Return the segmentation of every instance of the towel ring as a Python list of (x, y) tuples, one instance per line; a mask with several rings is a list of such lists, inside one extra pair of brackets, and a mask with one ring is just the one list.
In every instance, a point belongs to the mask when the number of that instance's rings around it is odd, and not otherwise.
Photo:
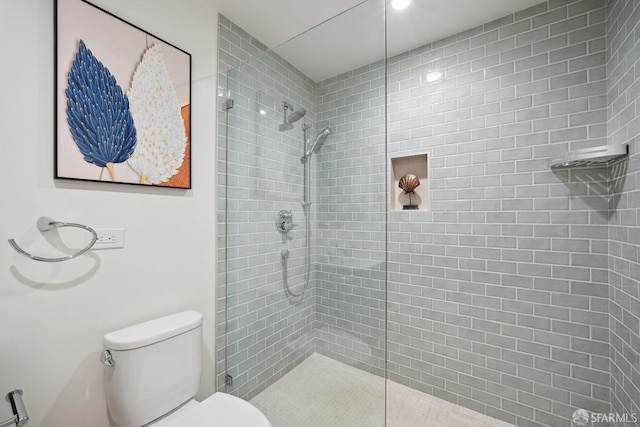
[(92, 238), (90, 242), (86, 247), (71, 255), (55, 258), (42, 257), (30, 254), (18, 246), (14, 239), (9, 239), (8, 242), (18, 253), (36, 261), (49, 262), (57, 262), (70, 260), (90, 250), (96, 242), (98, 238), (96, 231), (92, 228), (82, 224), (56, 221), (48, 217), (40, 217), (36, 224), (38, 229), (42, 232), (49, 231), (56, 228), (71, 227), (80, 228), (88, 231), (92, 234)]

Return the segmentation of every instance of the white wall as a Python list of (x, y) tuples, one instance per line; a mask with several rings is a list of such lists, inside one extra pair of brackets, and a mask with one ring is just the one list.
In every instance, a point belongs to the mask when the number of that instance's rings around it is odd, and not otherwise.
[[(110, 426), (105, 408), (99, 359), (103, 333), (143, 320), (189, 308), (205, 313), (203, 383), (198, 397), (205, 397), (214, 391), (215, 160), (217, 12), (199, 0), (176, 1), (166, 0), (95, 0), (94, 3), (192, 54), (192, 191), (97, 183), (53, 180), (54, 114), (53, 60), (54, 56), (53, 2), (49, 0), (0, 0), (0, 94), (0, 180), (3, 184), (0, 206), (0, 395), (21, 387), (33, 427), (97, 427)], [(63, 221), (84, 223), (97, 228), (121, 227), (126, 229), (126, 249), (91, 252), (75, 260), (59, 263), (38, 263), (17, 255), (5, 241), (12, 237), (28, 249), (38, 250), (43, 237), (34, 226), (42, 214)], [(9, 404), (0, 399), (0, 420), (10, 416)]]

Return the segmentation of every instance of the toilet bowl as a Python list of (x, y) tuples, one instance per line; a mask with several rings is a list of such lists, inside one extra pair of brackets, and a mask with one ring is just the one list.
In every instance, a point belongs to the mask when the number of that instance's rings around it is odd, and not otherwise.
[(104, 376), (106, 403), (111, 418), (121, 427), (272, 427), (266, 417), (250, 403), (229, 394), (218, 392), (199, 403), (194, 398), (199, 387), (201, 372), (202, 314), (189, 310), (135, 325), (106, 334), (103, 340), (105, 348), (100, 357), (104, 364)]
[(174, 412), (159, 420), (148, 425), (148, 427), (185, 427), (189, 426), (202, 427), (271, 427), (270, 421), (254, 406), (237, 397), (222, 392), (218, 392), (201, 402), (191, 400)]

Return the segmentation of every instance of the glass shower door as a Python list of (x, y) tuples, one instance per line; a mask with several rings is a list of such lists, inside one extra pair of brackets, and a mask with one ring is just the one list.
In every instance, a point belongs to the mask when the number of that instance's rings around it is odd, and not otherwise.
[[(259, 51), (254, 39), (231, 24), (227, 33), (233, 49), (246, 48), (247, 61), (227, 73), (228, 107), (226, 121), (226, 213), (226, 350), (227, 392), (249, 400), (266, 414), (275, 427), (310, 426), (380, 427), (385, 424), (386, 322), (386, 159), (384, 1), (367, 1), (271, 51)], [(366, 52), (361, 68), (344, 70), (339, 67), (340, 55), (348, 54), (349, 47)], [(327, 46), (338, 31), (342, 35), (336, 46)]]
[[(313, 337), (311, 333), (315, 319), (315, 287), (309, 285), (302, 296), (294, 298), (285, 291), (284, 280), (298, 294), (304, 285), (305, 235), (302, 201), (304, 173), (300, 159), (303, 154), (302, 130), (298, 127), (283, 131), (279, 130), (283, 115), (282, 103), (297, 107), (293, 102), (271, 93), (267, 95), (268, 87), (258, 87), (260, 70), (273, 55), (265, 54), (229, 72), (228, 80), (234, 107), (228, 110), (227, 185), (227, 371), (234, 381), (227, 391), (247, 399), (251, 399), (313, 352)], [(285, 233), (279, 226), (281, 211), (290, 214), (285, 220), (294, 227)], [(296, 98), (296, 104), (313, 105), (310, 86), (307, 90), (309, 99)], [(283, 250), (289, 252), (286, 260), (282, 255)]]

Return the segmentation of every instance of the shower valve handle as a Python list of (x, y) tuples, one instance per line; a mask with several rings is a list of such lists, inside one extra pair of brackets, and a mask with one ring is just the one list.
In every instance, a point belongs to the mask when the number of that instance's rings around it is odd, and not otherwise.
[(293, 223), (292, 213), (288, 210), (282, 210), (278, 212), (275, 223), (277, 230), (283, 233), (287, 233), (294, 228), (293, 227), (297, 225)]
[(286, 233), (295, 227), (298, 224), (289, 223), (291, 222), (282, 221), (278, 226), (279, 231)]

